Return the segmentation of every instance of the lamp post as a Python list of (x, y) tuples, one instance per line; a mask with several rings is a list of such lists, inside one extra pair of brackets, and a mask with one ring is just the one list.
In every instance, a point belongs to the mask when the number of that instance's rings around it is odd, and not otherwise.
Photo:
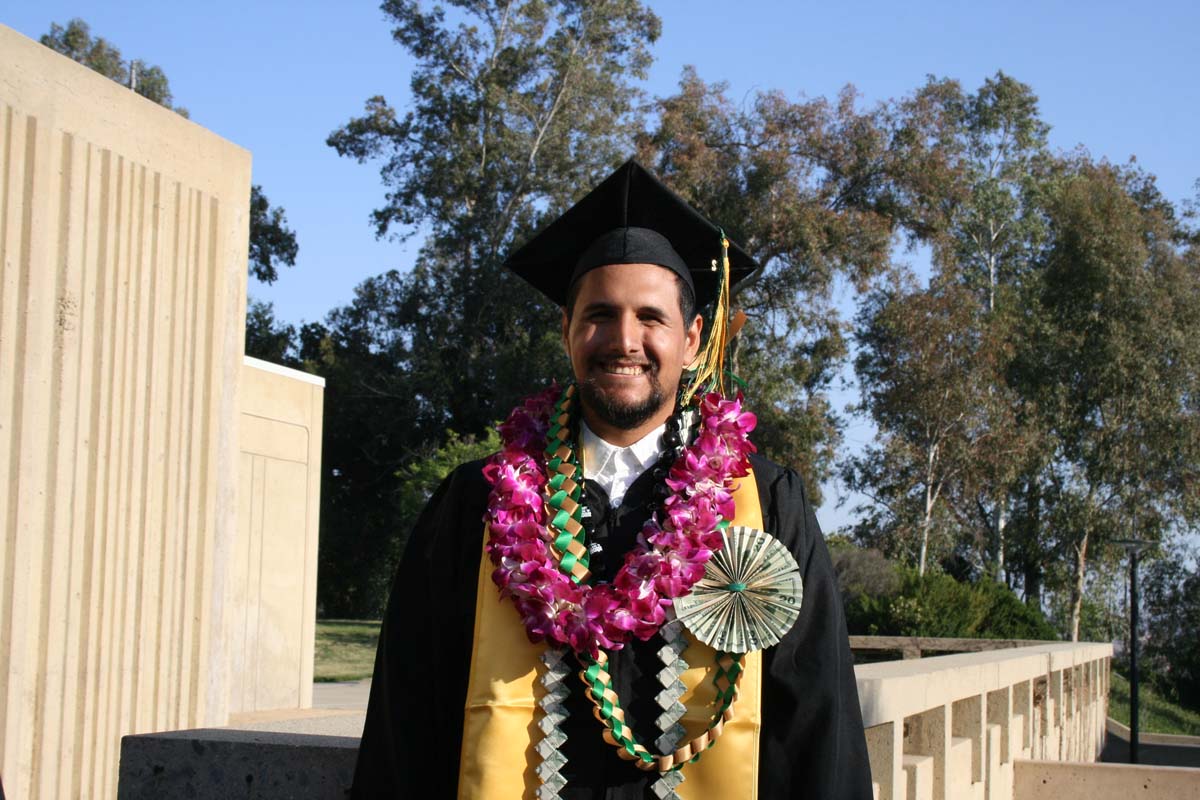
[(1129, 591), (1130, 613), (1130, 724), (1129, 759), (1130, 763), (1138, 763), (1139, 733), (1139, 679), (1137, 663), (1138, 633), (1138, 616), (1139, 604), (1137, 582), (1137, 565), (1140, 552), (1153, 544), (1149, 541), (1130, 539), (1128, 540), (1113, 540), (1113, 544), (1124, 548), (1129, 555), (1130, 561)]

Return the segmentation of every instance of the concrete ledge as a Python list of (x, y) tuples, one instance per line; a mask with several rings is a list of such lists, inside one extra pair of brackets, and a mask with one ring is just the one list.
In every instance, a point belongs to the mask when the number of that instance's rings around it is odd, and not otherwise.
[(868, 727), (920, 713), (928, 709), (967, 697), (1012, 686), (1019, 682), (1041, 677), (1092, 661), (1111, 658), (1112, 644), (1073, 643), (1067, 642), (1012, 649), (863, 664), (854, 667), (864, 725)]
[(1090, 800), (1130, 800), (1134, 798), (1169, 798), (1173, 800), (1200, 800), (1200, 772), (1194, 769), (1175, 767), (1016, 760), (1014, 764), (1014, 800), (1062, 800), (1066, 798), (1086, 798)]
[(199, 729), (128, 736), (122, 738), (118, 788), (118, 800), (157, 800), (170, 797), (211, 798), (215, 800), (254, 798), (288, 798), (292, 800), (346, 800), (351, 782), (359, 743), (359, 738), (225, 729)]

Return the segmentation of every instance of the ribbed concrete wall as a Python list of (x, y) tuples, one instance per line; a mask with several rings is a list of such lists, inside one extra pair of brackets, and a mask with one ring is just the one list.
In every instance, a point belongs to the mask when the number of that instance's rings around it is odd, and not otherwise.
[(231, 572), (230, 669), (230, 714), (311, 707), (316, 607), (317, 558), (324, 379), (246, 356), (240, 383), (238, 532)]
[(236, 423), (238, 376), (243, 336), (250, 154), (8, 29), (0, 27), (0, 621), (0, 773), (9, 798), (113, 797), (120, 737), (127, 733), (220, 724), (226, 721), (229, 693), (226, 651), (226, 572), (235, 535)]

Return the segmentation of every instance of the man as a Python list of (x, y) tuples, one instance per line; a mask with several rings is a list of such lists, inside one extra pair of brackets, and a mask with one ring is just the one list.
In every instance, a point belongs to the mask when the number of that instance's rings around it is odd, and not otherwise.
[[(704, 392), (720, 382), (719, 353), (727, 343), (719, 333), (703, 346), (703, 320), (696, 312), (757, 266), (722, 234), (635, 162), (629, 162), (510, 258), (507, 265), (563, 307), (562, 335), (576, 387), (527, 400), (502, 427), (506, 448), (489, 461), (462, 465), (440, 486), (420, 519), (396, 576), (384, 621), (352, 797), (809, 798), (858, 800), (872, 796), (866, 748), (841, 605), (830, 561), (801, 480), (795, 473), (752, 454), (742, 435), (754, 423), (736, 401)], [(759, 592), (784, 610), (720, 617), (692, 611), (702, 589), (729, 609), (753, 602), (755, 576), (713, 579), (715, 566), (735, 557), (742, 536), (763, 552), (790, 552), (799, 581)], [(698, 355), (706, 385), (695, 387)], [(738, 646), (708, 647), (709, 642), (739, 642)], [(728, 316), (718, 301), (717, 322)]]

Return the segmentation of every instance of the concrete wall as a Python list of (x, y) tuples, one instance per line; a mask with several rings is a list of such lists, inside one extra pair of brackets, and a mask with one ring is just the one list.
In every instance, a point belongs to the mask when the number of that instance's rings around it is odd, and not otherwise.
[(1015, 766), (1015, 788), (1012, 796), (1014, 800), (1130, 800), (1200, 800), (1200, 770), (1190, 768), (1117, 764), (1101, 764), (1018, 760)]
[(1112, 645), (1080, 643), (1055, 643), (1030, 647), (861, 665), (855, 669), (876, 793), (879, 800), (1008, 800), (1013, 797), (1014, 764), (1018, 759), (1094, 761), (1103, 747)]
[(9, 798), (107, 797), (115, 794), (119, 739), (126, 733), (225, 724), (230, 691), (226, 651), (228, 572), (236, 535), (237, 401), (244, 323), (250, 158), (247, 152), (5, 27), (0, 27), (0, 770)]
[(230, 630), (230, 713), (311, 707), (315, 625), (319, 499), (324, 379), (246, 356), (242, 370), (240, 390), (238, 537), (234, 550)]

